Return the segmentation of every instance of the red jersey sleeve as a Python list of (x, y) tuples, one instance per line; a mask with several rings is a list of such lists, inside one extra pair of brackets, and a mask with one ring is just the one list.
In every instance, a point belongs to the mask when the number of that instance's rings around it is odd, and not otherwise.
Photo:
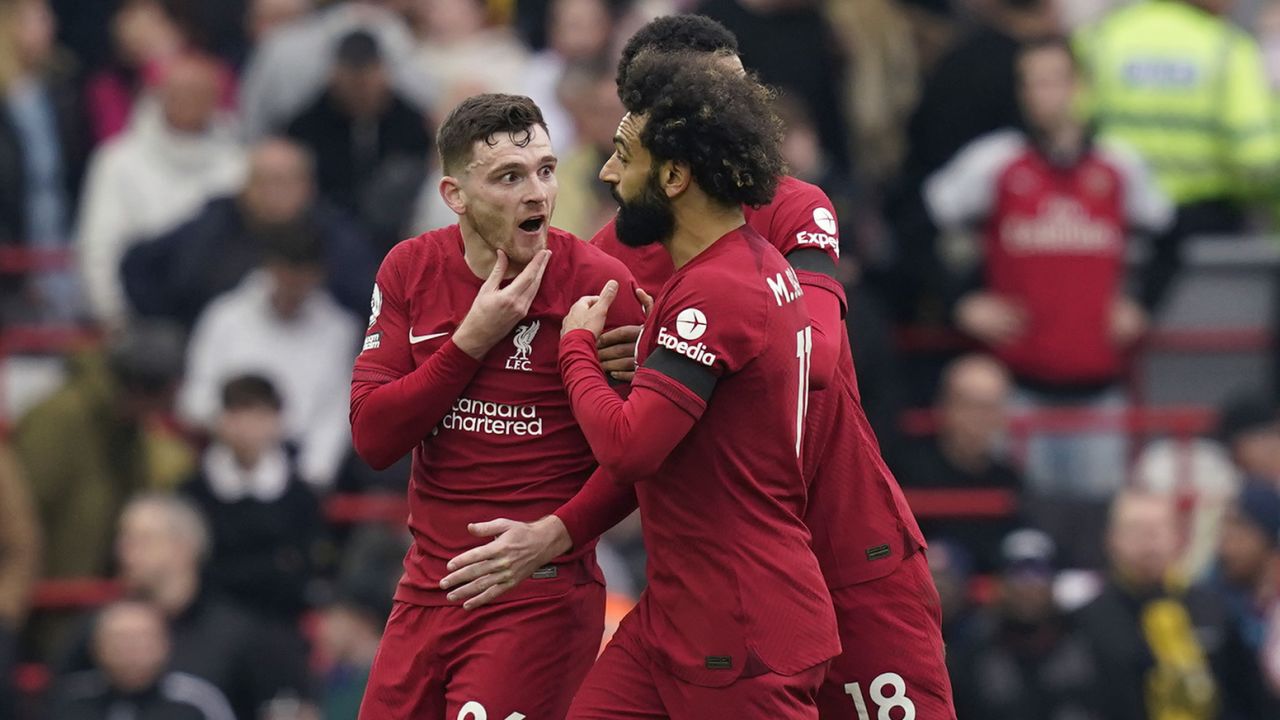
[(578, 493), (553, 513), (565, 526), (574, 548), (578, 548), (598, 538), (605, 532), (629, 516), (638, 506), (634, 485), (618, 481), (605, 469), (598, 467)]
[(352, 376), (350, 416), (353, 444), (357, 454), (375, 469), (383, 469), (408, 453), (437, 425), (482, 364), (464, 352), (449, 340), (421, 366), (415, 367), (409, 344), (409, 317), (401, 266), (410, 252), (407, 246), (400, 246), (387, 255), (378, 273), (373, 292), (369, 325), (362, 350), (355, 363)]

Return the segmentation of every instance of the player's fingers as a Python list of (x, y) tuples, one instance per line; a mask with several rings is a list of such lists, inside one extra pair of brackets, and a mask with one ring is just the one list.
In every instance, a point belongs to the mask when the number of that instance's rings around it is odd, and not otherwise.
[(522, 297), (527, 296), (531, 298), (537, 291), (551, 254), (550, 250), (544, 249), (538, 252), (506, 289), (506, 292)]
[(499, 540), (494, 540), (466, 551), (451, 559), (447, 564), (447, 569), (451, 571), (489, 561), (504, 552), (504, 547)]
[(468, 530), (473, 536), (480, 537), (490, 537), (499, 535), (509, 529), (515, 524), (514, 521), (504, 518), (499, 518), (490, 521), (468, 524)]
[(607, 362), (620, 360), (626, 360), (631, 361), (634, 357), (634, 341), (631, 343), (621, 343), (608, 346), (603, 346), (598, 349), (598, 356), (602, 362)]
[(602, 361), (602, 367), (605, 372), (610, 373), (635, 371), (635, 360), (629, 356), (624, 358), (618, 358), (606, 361)]
[(600, 348), (605, 348), (617, 345), (626, 347), (629, 353), (631, 348), (641, 333), (642, 326), (638, 325), (629, 325), (614, 328), (603, 333), (598, 340), (597, 345)]
[(635, 290), (636, 296), (642, 307), (642, 309), (647, 316), (650, 311), (654, 301), (652, 297), (642, 289), (638, 287)]
[(627, 371), (612, 371), (609, 373), (611, 378), (615, 381), (620, 382), (626, 382), (628, 383), (632, 381), (635, 375), (634, 369)]
[(504, 557), (500, 559), (485, 561), (468, 565), (446, 576), (441, 582), (442, 589), (452, 588), (447, 596), (451, 602), (473, 596), (493, 582), (510, 577), (511, 561)]
[(605, 285), (591, 309), (596, 315), (601, 316), (606, 315), (612, 303), (616, 297), (618, 288), (618, 283), (613, 280), (609, 280)]
[(482, 290), (493, 290), (497, 288), (505, 275), (508, 265), (508, 260), (505, 252), (500, 249), (496, 251), (496, 257), (495, 262), (490, 274), (486, 279), (482, 286)]
[(463, 603), (463, 607), (467, 610), (473, 610), (482, 607), (503, 594), (516, 585), (513, 583), (499, 583), (488, 588), (477, 596)]

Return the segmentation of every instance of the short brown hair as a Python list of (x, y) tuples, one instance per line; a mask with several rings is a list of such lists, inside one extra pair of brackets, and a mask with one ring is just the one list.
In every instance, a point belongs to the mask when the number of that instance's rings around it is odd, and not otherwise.
[(440, 127), (437, 137), (437, 144), (444, 174), (452, 174), (471, 160), (474, 143), (482, 141), (491, 146), (497, 143), (493, 136), (505, 132), (513, 143), (522, 148), (531, 141), (533, 125), (540, 125), (546, 133), (547, 126), (540, 108), (528, 97), (515, 95), (491, 93), (471, 96), (454, 108)]

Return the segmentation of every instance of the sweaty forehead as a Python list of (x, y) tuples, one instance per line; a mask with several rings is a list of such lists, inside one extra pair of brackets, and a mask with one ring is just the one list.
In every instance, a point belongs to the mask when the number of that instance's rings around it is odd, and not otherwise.
[(509, 163), (535, 163), (550, 155), (554, 155), (548, 135), (541, 125), (534, 125), (528, 132), (527, 139), (524, 131), (512, 133), (498, 132), (486, 140), (477, 140), (473, 146), (473, 157), (466, 167), (467, 172), (483, 172), (488, 168)]

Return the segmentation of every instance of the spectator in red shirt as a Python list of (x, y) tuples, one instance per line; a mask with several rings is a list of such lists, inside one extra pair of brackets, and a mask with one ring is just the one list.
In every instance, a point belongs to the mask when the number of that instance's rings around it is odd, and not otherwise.
[[(1027, 44), (1018, 57), (1021, 104), (1028, 131), (1004, 130), (976, 140), (927, 181), (923, 192), (931, 215), (938, 226), (952, 228), (969, 223), (982, 223), (981, 279), (958, 295), (953, 314), (960, 329), (988, 345), (1012, 370), (1020, 391), (1019, 404), (1031, 408), (1062, 407), (1117, 409), (1125, 399), (1115, 386), (1124, 371), (1124, 354), (1145, 330), (1147, 318), (1137, 303), (1126, 295), (1123, 287), (1126, 238), (1132, 230), (1159, 232), (1171, 223), (1173, 206), (1158, 190), (1134, 154), (1121, 147), (1095, 142), (1090, 127), (1073, 113), (1080, 77), (1068, 44), (1058, 38)], [(1028, 472), (1033, 488), (1046, 495), (1102, 499), (1115, 490), (1124, 476), (1124, 443), (1113, 434), (1052, 439), (1033, 436), (1029, 449)]]

